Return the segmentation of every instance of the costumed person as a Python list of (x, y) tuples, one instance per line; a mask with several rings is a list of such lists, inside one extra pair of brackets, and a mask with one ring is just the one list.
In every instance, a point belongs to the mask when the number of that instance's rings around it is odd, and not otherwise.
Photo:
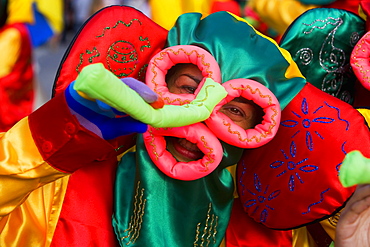
[[(355, 188), (343, 188), (337, 177), (337, 169), (345, 154), (352, 150), (360, 150), (370, 157), (370, 136), (362, 116), (350, 105), (316, 88), (306, 81), (288, 52), (280, 47), (271, 39), (259, 33), (243, 19), (226, 12), (218, 12), (203, 18), (198, 12), (181, 15), (173, 28), (168, 31), (137, 10), (123, 6), (112, 6), (100, 10), (86, 22), (69, 47), (62, 61), (56, 77), (52, 99), (2, 135), (1, 186), (0, 211), (0, 245), (17, 246), (35, 242), (39, 246), (165, 246), (192, 246), (197, 245), (220, 246), (270, 246), (277, 243), (289, 246), (316, 246), (303, 226), (334, 216), (353, 192)], [(147, 87), (136, 80), (145, 81)]]
[(33, 83), (34, 75), (32, 56), (32, 46), (30, 36), (26, 24), (33, 22), (32, 7), (32, 0), (0, 0), (1, 7), (0, 40), (0, 97), (1, 101), (0, 112), (0, 131), (6, 131), (22, 118), (30, 114), (33, 110), (34, 94), (34, 87)]
[[(360, 126), (364, 123), (363, 111), (356, 112), (352, 109), (348, 111), (327, 101), (316, 98), (319, 93), (314, 93), (306, 86), (282, 112), (282, 118), (278, 133), (272, 141), (260, 148), (246, 150), (237, 170), (238, 191), (241, 201), (235, 201), (229, 226), (230, 233), (225, 236), (236, 246), (242, 246), (250, 240), (259, 246), (273, 245), (277, 242), (289, 245), (294, 244), (298, 246), (328, 246), (335, 238), (335, 229), (341, 210), (351, 193), (343, 189), (337, 178), (342, 159), (351, 149), (347, 144), (358, 141), (352, 140), (357, 129), (353, 127), (351, 114), (355, 114)], [(290, 25), (280, 42), (280, 47), (287, 50), (310, 85), (323, 91), (322, 96), (329, 99), (329, 94), (349, 104), (357, 105), (362, 93), (357, 90), (358, 81), (350, 66), (350, 57), (357, 43), (366, 31), (365, 21), (356, 14), (342, 9), (326, 8), (315, 8), (305, 12)], [(323, 130), (330, 125), (349, 120), (349, 126), (344, 125), (332, 132), (350, 134), (341, 140), (337, 139), (335, 146), (328, 142), (329, 132)], [(238, 225), (249, 226), (250, 231), (245, 232), (238, 229)], [(320, 185), (313, 185), (312, 179), (320, 179)], [(291, 200), (297, 200), (298, 204), (285, 203)], [(368, 130), (363, 133), (368, 137)], [(337, 197), (341, 193), (342, 200)]]

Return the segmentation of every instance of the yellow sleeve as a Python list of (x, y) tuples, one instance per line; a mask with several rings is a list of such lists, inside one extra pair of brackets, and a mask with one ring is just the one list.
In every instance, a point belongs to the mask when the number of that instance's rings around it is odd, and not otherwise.
[(247, 5), (257, 13), (263, 22), (264, 22), (271, 28), (278, 32), (280, 35), (283, 34), (290, 24), (300, 15), (306, 11), (313, 8), (318, 7), (317, 5), (305, 5), (300, 2), (296, 0), (249, 0)]
[(10, 28), (3, 31), (5, 32), (0, 33), (0, 77), (3, 77), (9, 74), (12, 70), (18, 58), (20, 52), (21, 46), (21, 36), (18, 30), (14, 28)]
[(31, 192), (44, 185), (69, 174), (58, 171), (45, 162), (41, 156), (33, 140), (28, 124), (28, 118), (24, 118), (6, 133), (2, 133), (0, 139), (0, 219), (9, 214), (17, 207), (23, 203)]

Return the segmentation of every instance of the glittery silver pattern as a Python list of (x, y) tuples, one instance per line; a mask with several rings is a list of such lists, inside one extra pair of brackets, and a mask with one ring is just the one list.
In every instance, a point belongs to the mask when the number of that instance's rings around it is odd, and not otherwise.
[(308, 65), (313, 59), (313, 51), (309, 48), (302, 48), (296, 52), (296, 57), (298, 57), (299, 55), (300, 63), (303, 65)]
[[(321, 46), (319, 53), (319, 60), (321, 68), (328, 73), (324, 78), (322, 84), (322, 90), (331, 94), (337, 96), (342, 86), (343, 80), (343, 75), (345, 72), (345, 66), (346, 60), (345, 53), (342, 49), (335, 47), (335, 44), (334, 44), (336, 32), (343, 23), (343, 19), (339, 18), (328, 17), (327, 19), (321, 20), (318, 19), (309, 24), (304, 23), (302, 24), (312, 28), (308, 31), (305, 31), (304, 34), (311, 34), (313, 30), (318, 29), (323, 30), (327, 28), (332, 28), (332, 30), (328, 33)], [(353, 34), (351, 38), (356, 39), (356, 35)]]
[(353, 32), (351, 35), (350, 39), (350, 43), (351, 47), (354, 47), (357, 43), (361, 37), (358, 32)]

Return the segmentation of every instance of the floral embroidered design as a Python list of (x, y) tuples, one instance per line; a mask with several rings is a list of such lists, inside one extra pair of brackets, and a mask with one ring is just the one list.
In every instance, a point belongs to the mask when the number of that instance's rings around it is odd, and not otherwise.
[(280, 195), (280, 190), (276, 190), (271, 192), (269, 192), (270, 187), (268, 185), (263, 188), (263, 187), (259, 178), (257, 174), (254, 174), (254, 184), (255, 190), (254, 192), (248, 189), (247, 190), (252, 196), (253, 199), (251, 199), (247, 201), (242, 205), (245, 207), (250, 208), (254, 207), (254, 209), (251, 215), (255, 215), (258, 211), (260, 213), (260, 217), (259, 221), (263, 223), (267, 220), (269, 214), (269, 210), (275, 210), (273, 207), (269, 206), (269, 202), (276, 198)]
[(290, 191), (294, 191), (296, 186), (296, 180), (302, 184), (305, 183), (304, 182), (301, 176), (301, 172), (308, 173), (313, 172), (318, 170), (319, 168), (318, 166), (310, 164), (304, 165), (308, 158), (300, 159), (297, 163), (294, 158), (298, 158), (297, 155), (297, 149), (296, 145), (294, 141), (292, 141), (290, 147), (289, 154), (290, 152), (290, 157), (283, 151), (285, 150), (280, 150), (286, 160), (281, 160), (275, 161), (269, 165), (274, 169), (278, 169), (283, 170), (275, 177), (287, 176), (289, 177), (288, 182), (288, 187)]
[(305, 132), (305, 139), (306, 146), (310, 152), (314, 150), (314, 136), (318, 137), (322, 140), (324, 140), (324, 134), (317, 131), (313, 129), (313, 124), (330, 124), (336, 121), (336, 119), (330, 117), (326, 117), (320, 114), (322, 108), (327, 107), (337, 110), (337, 119), (346, 123), (346, 132), (349, 128), (349, 122), (346, 120), (341, 118), (339, 109), (324, 102), (324, 105), (319, 106), (318, 108), (312, 111), (310, 109), (309, 104), (305, 98), (303, 98), (301, 106), (301, 112), (298, 113), (293, 111), (291, 112), (295, 115), (295, 119), (281, 121), (281, 125), (285, 127), (298, 128), (298, 130), (292, 135), (292, 139), (298, 136), (302, 132), (301, 127), (302, 125)]

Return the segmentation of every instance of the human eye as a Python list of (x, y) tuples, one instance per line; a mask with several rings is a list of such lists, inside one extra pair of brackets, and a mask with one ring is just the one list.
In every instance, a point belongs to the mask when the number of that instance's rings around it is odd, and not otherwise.
[(237, 122), (243, 121), (246, 117), (246, 114), (242, 107), (238, 106), (232, 102), (230, 102), (222, 107), (220, 110), (220, 112), (221, 112), (230, 118), (232, 121)]
[(219, 111), (224, 114), (231, 119), (234, 123), (238, 125), (244, 129), (248, 129), (252, 128), (257, 124), (261, 122), (263, 117), (263, 110), (250, 101), (242, 98), (236, 98), (223, 106)]
[(196, 89), (197, 89), (196, 87), (186, 86), (182, 86), (181, 89), (182, 93), (189, 94), (194, 94)]
[(178, 90), (177, 91), (182, 94), (194, 94), (199, 84), (198, 83), (198, 82), (191, 77), (187, 75), (180, 75), (175, 81), (175, 86)]

